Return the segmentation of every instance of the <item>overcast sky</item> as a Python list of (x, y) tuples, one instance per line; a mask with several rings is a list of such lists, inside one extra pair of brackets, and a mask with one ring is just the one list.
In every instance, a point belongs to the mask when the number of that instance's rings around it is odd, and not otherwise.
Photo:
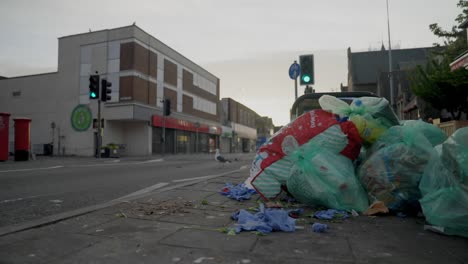
[[(315, 90), (320, 91), (338, 90), (341, 82), (346, 85), (347, 67), (346, 50), (349, 46), (354, 52), (380, 48), (382, 40), (388, 47), (386, 0), (291, 0), (287, 1), (271, 0), (197, 0), (99, 1), (82, 0), (78, 1), (64, 0), (0, 0), (0, 30), (2, 37), (0, 44), (0, 75), (9, 77), (27, 74), (55, 71), (57, 67), (57, 38), (63, 36), (129, 25), (135, 22), (139, 27), (211, 72), (221, 79), (221, 97), (230, 97), (246, 105), (261, 115), (272, 117), (275, 125), (285, 125), (289, 120), (289, 110), (294, 100), (294, 82), (288, 78), (288, 67), (301, 54), (315, 53), (316, 81)], [(428, 28), (429, 24), (436, 22), (446, 28), (456, 24), (454, 20), (461, 10), (455, 6), (459, 0), (389, 0), (392, 46), (403, 48), (426, 47), (437, 41)], [(303, 88), (299, 88), (299, 95), (303, 93)]]

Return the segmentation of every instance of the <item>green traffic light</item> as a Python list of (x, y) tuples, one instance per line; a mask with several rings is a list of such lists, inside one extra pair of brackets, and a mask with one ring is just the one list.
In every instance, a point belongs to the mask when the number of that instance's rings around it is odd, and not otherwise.
[(311, 77), (308, 75), (303, 75), (302, 77), (302, 81), (306, 83), (310, 82), (311, 81)]
[(96, 98), (97, 97), (96, 93), (92, 92), (91, 95), (92, 98)]

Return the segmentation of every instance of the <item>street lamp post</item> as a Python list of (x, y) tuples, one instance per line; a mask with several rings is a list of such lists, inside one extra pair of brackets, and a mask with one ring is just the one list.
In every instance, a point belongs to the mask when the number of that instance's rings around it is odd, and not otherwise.
[(392, 62), (391, 43), (390, 30), (389, 13), (389, 9), (388, 0), (386, 0), (387, 12), (387, 17), (388, 35), (389, 47), (388, 51), (389, 63), (389, 79), (390, 99), (391, 107), (394, 111), (394, 99), (393, 80)]

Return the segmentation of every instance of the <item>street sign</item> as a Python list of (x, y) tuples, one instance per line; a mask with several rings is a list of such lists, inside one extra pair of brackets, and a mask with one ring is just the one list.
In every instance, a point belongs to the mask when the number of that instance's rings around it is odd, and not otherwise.
[(299, 76), (301, 71), (300, 66), (296, 61), (290, 66), (289, 71), (289, 77), (294, 80)]

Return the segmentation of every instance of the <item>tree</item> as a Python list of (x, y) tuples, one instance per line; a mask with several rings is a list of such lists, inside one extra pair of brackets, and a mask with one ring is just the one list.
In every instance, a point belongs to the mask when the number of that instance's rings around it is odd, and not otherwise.
[[(462, 112), (468, 113), (468, 70), (461, 68), (451, 72), (449, 64), (458, 56), (467, 50), (467, 46), (466, 31), (460, 30), (454, 25), (450, 31), (443, 30), (436, 23), (429, 26), (430, 30), (437, 36), (443, 39), (444, 45), (434, 44), (439, 49), (435, 49), (434, 54), (429, 58), (426, 66), (417, 66), (410, 76), (410, 86), (413, 93), (428, 103), (437, 110), (445, 109), (452, 114), (453, 119), (459, 120)], [(455, 20), (459, 25), (468, 19), (468, 1), (464, 0), (459, 0), (457, 6), (462, 8), (462, 12)]]

